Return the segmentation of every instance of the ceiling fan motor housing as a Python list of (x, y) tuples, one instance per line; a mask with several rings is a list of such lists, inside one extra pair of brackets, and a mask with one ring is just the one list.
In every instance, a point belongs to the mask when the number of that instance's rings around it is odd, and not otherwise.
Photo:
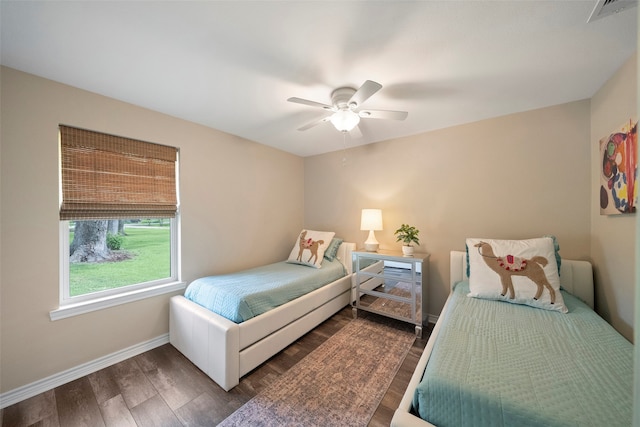
[(354, 102), (350, 104), (349, 102), (350, 100), (356, 92), (356, 89), (348, 87), (342, 87), (334, 90), (331, 95), (332, 103), (336, 107), (341, 110), (348, 109), (352, 110), (358, 107), (357, 103)]

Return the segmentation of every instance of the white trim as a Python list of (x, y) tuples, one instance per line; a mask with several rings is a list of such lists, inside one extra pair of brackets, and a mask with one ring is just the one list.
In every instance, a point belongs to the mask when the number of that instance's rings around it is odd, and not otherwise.
[(186, 287), (186, 282), (172, 282), (151, 287), (124, 292), (118, 294), (76, 303), (61, 306), (57, 309), (50, 311), (50, 317), (52, 321), (87, 313), (98, 310), (147, 298), (160, 295), (184, 290)]
[(70, 221), (60, 221), (60, 299), (59, 301), (60, 307), (70, 305), (72, 306), (82, 302), (90, 302), (102, 299), (111, 296), (125, 295), (130, 292), (141, 289), (152, 288), (158, 285), (163, 284), (179, 282), (181, 279), (180, 247), (179, 230), (180, 226), (179, 215), (171, 219), (170, 232), (170, 276), (163, 278), (135, 284), (133, 284), (75, 296), (71, 297), (69, 283), (70, 278), (69, 261), (69, 225)]
[(0, 409), (4, 408), (49, 390), (105, 368), (165, 344), (169, 343), (169, 334), (165, 334), (152, 339), (110, 354), (67, 370), (53, 375), (26, 385), (9, 391), (0, 395)]
[(68, 283), (69, 271), (69, 221), (59, 221), (59, 240), (60, 244), (59, 253), (59, 263), (60, 267), (59, 274), (59, 299), (60, 305), (67, 299), (69, 298), (68, 286), (65, 285)]
[(439, 315), (436, 315), (428, 314), (428, 323), (432, 323), (433, 324), (437, 323), (438, 319), (439, 319)]

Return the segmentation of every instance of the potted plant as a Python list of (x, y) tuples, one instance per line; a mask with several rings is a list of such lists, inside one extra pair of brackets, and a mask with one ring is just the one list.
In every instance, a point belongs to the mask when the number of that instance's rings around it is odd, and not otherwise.
[(407, 224), (402, 224), (394, 233), (397, 238), (396, 242), (403, 241), (402, 251), (405, 256), (412, 256), (414, 249), (412, 242), (419, 246), (419, 237), (418, 239), (419, 230), (416, 228)]

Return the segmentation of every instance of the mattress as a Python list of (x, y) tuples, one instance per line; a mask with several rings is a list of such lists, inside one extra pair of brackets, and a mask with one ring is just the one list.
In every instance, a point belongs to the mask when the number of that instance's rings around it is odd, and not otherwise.
[(184, 297), (236, 323), (240, 323), (257, 316), (345, 276), (347, 271), (339, 260), (330, 261), (324, 258), (321, 269), (284, 262), (285, 261), (230, 274), (204, 277), (194, 281), (187, 287)]
[(469, 282), (461, 282), (456, 287), (439, 335), (421, 381), (414, 394), (413, 409), (420, 417), (439, 427), (456, 426), (628, 426), (632, 423), (633, 373), (633, 346), (585, 304), (567, 292), (562, 291), (569, 313), (565, 314), (519, 305), (467, 297)]

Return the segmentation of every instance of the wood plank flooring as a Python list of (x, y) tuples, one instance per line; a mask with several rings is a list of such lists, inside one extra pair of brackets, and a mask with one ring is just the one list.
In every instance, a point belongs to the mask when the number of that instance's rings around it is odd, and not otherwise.
[[(220, 422), (253, 397), (274, 380), (347, 324), (352, 318), (351, 306), (345, 308), (241, 379), (241, 383), (229, 392), (224, 391), (169, 344), (154, 349), (6, 408), (0, 411), (0, 427), (43, 426), (62, 427), (91, 426), (213, 426)], [(399, 403), (427, 341), (430, 328), (414, 344), (376, 411), (369, 425), (373, 427), (389, 425), (395, 409)], [(398, 327), (413, 331), (412, 326), (398, 321)], [(376, 315), (363, 312), (358, 315), (363, 317)]]

